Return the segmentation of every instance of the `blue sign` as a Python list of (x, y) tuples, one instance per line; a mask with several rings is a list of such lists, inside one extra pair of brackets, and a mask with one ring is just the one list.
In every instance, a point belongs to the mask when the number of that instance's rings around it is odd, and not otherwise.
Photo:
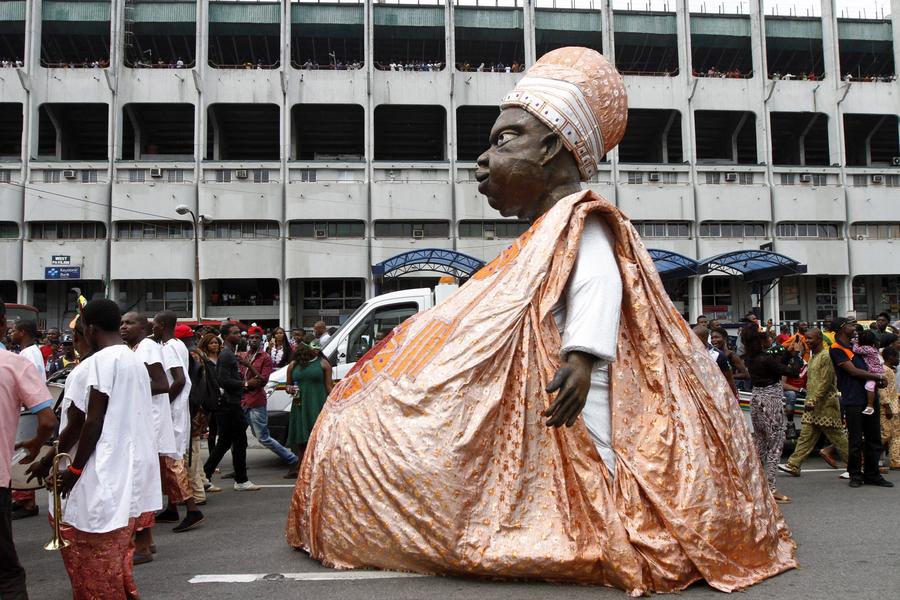
[(45, 279), (50, 280), (76, 280), (81, 278), (81, 266), (69, 267), (45, 267)]

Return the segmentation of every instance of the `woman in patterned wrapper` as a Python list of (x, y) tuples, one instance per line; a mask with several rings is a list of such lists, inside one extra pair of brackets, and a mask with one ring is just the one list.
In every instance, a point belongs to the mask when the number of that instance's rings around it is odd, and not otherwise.
[(768, 488), (739, 409), (718, 368), (675, 310), (636, 231), (621, 211), (579, 185), (594, 178), (603, 157), (623, 136), (628, 106), (623, 79), (602, 55), (586, 48), (562, 48), (543, 56), (504, 99), (486, 151), (478, 160), (479, 189), (500, 214), (532, 221), (530, 229), (444, 302), (405, 321), (363, 358), (332, 392), (311, 435), (293, 497), (286, 532), (288, 543), (334, 568), (377, 568), (424, 573), (563, 581), (615, 586), (633, 594), (679, 591), (700, 578), (724, 592), (741, 589), (796, 566), (795, 545)]

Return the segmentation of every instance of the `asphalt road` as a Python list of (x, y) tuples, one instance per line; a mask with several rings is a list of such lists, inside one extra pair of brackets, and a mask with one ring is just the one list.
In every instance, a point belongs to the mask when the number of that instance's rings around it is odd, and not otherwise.
[[(235, 492), (221, 480), (216, 481), (225, 491), (211, 495), (204, 511), (207, 520), (196, 530), (179, 534), (170, 532), (173, 525), (159, 524), (154, 531), (159, 552), (154, 562), (135, 567), (136, 582), (144, 599), (243, 599), (247, 598), (339, 600), (392, 600), (430, 598), (445, 600), (541, 599), (551, 597), (571, 599), (624, 598), (623, 592), (606, 588), (423, 577), (409, 578), (383, 573), (349, 573), (357, 579), (338, 579), (348, 573), (329, 570), (285, 545), (283, 531), (292, 490), (291, 482), (281, 478), (285, 470), (270, 452), (258, 449), (248, 451), (249, 474), (254, 483), (286, 487), (268, 487), (258, 492)], [(802, 567), (755, 586), (741, 595), (742, 599), (896, 599), (900, 590), (900, 485), (894, 489), (870, 488), (852, 489), (819, 459), (807, 461), (805, 475), (796, 479), (781, 474), (780, 489), (795, 500), (783, 508), (798, 545)], [(58, 553), (41, 549), (51, 533), (43, 506), (41, 516), (14, 522), (14, 534), (20, 557), (27, 571), (31, 600), (51, 600), (71, 597), (70, 585)], [(263, 579), (247, 582), (190, 582), (208, 576), (219, 579), (226, 575), (268, 575)], [(725, 597), (707, 586), (695, 585), (682, 594), (690, 598)], [(900, 472), (889, 475), (900, 484)], [(227, 455), (222, 468), (231, 467)]]

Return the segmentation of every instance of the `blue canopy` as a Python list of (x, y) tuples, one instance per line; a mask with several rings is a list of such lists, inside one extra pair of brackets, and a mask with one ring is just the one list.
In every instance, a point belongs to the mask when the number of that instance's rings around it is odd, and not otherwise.
[(700, 264), (705, 266), (708, 271), (717, 271), (731, 275), (741, 276), (745, 282), (753, 282), (770, 281), (785, 276), (806, 273), (808, 267), (795, 260), (778, 253), (762, 250), (742, 250), (724, 253), (703, 260)]
[(700, 275), (706, 273), (706, 267), (697, 261), (685, 256), (671, 251), (656, 249), (649, 249), (649, 252), (654, 261), (656, 268), (662, 280), (681, 279), (696, 275)]
[(399, 276), (407, 273), (419, 271), (435, 271), (449, 274), (459, 278), (466, 278), (470, 277), (484, 266), (484, 262), (468, 255), (451, 250), (431, 248), (411, 251), (397, 255), (382, 262), (372, 266), (372, 274), (377, 278), (382, 278), (388, 276)]

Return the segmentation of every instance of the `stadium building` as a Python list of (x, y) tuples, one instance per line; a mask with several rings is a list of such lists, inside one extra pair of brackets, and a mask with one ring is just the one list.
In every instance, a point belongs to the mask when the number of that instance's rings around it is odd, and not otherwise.
[(475, 189), (475, 160), (485, 147), (499, 101), (537, 56), (557, 47), (580, 44), (604, 52), (626, 76), (630, 106), (627, 136), (588, 185), (628, 213), (653, 251), (675, 304), (692, 319), (701, 313), (734, 320), (758, 306), (765, 318), (818, 320), (855, 310), (861, 318), (900, 309), (900, 85), (894, 76), (900, 55), (893, 40), (900, 35), (900, 0), (893, 0), (884, 16), (842, 12), (825, 0), (807, 16), (779, 15), (756, 0), (736, 11), (692, 1), (636, 6), (600, 0), (500, 0), (327, 2), (2, 0), (0, 12), (0, 296), (38, 307), (48, 326), (65, 322), (74, 310), (73, 286), (90, 298), (107, 294), (124, 307), (145, 311), (173, 309), (180, 315), (308, 326), (321, 318), (334, 325), (373, 293), (434, 284), (442, 271), (464, 276), (473, 262), (490, 260), (527, 226), (494, 213)]

